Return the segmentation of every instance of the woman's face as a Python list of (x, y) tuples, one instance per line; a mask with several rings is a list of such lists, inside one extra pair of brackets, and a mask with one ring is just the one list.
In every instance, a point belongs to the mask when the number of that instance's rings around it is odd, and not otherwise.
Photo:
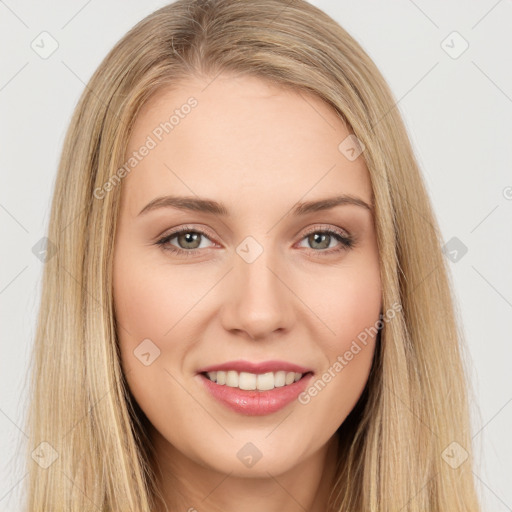
[[(360, 336), (380, 319), (381, 295), (378, 252), (371, 209), (372, 188), (363, 157), (350, 147), (349, 133), (332, 109), (316, 97), (276, 88), (257, 78), (221, 75), (210, 83), (193, 78), (173, 90), (161, 91), (139, 112), (126, 156), (128, 173), (123, 181), (114, 257), (114, 298), (122, 363), (131, 392), (152, 424), (154, 441), (159, 450), (209, 469), (241, 476), (274, 476), (297, 466), (323, 449), (357, 402), (367, 382), (375, 346), (375, 336)], [(316, 203), (347, 195), (362, 202), (333, 204)], [(211, 369), (210, 380), (203, 372)]]

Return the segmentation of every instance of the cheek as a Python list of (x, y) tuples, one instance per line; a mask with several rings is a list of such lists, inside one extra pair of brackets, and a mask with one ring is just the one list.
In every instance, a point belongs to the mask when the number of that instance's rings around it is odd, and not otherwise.
[[(202, 271), (198, 269), (192, 286), (189, 272), (177, 266), (173, 268), (165, 264), (143, 264), (141, 256), (132, 251), (124, 251), (123, 256), (114, 260), (114, 299), (122, 363), (131, 389), (140, 405), (148, 412), (154, 405), (151, 399), (154, 389), (171, 391), (174, 383), (162, 369), (179, 370), (190, 346), (190, 342), (202, 319), (208, 318), (211, 311), (203, 318), (201, 299), (215, 281), (207, 267)], [(326, 267), (324, 275), (303, 272), (288, 276), (288, 280), (314, 314), (304, 316), (305, 320), (297, 325), (297, 329), (308, 330), (311, 343), (324, 358), (325, 363), (318, 377), (326, 385), (318, 384), (315, 396), (310, 398), (314, 411), (322, 411), (317, 417), (330, 418), (334, 430), (336, 421), (343, 420), (355, 404), (367, 380), (373, 356), (375, 339), (371, 330), (379, 318), (381, 303), (381, 289), (377, 254), (367, 256), (337, 269)], [(150, 366), (146, 366), (134, 355), (143, 340), (153, 340), (161, 352)], [(154, 348), (148, 343), (149, 358), (153, 357)], [(181, 343), (168, 343), (174, 339)]]
[(334, 333), (331, 337), (327, 337), (329, 353), (347, 350), (352, 341), (360, 337), (364, 337), (364, 333), (378, 321), (381, 308), (381, 291), (378, 276), (373, 279), (369, 278), (371, 273), (370, 271), (364, 280), (359, 277), (351, 279), (349, 275), (332, 294), (332, 302), (329, 310), (332, 329)]
[(186, 306), (190, 301), (187, 296), (194, 293), (187, 290), (186, 283), (182, 283), (179, 271), (170, 273), (168, 268), (141, 264), (140, 261), (127, 257), (116, 261), (114, 268), (114, 298), (116, 317), (119, 325), (118, 329), (121, 341), (126, 344), (139, 343), (145, 338), (160, 340), (164, 339), (166, 335), (186, 312)]
[(190, 272), (185, 272), (182, 268), (148, 258), (144, 262), (144, 255), (133, 250), (124, 252), (122, 257), (114, 260), (113, 291), (118, 336), (120, 348), (121, 363), (131, 389), (139, 404), (145, 409), (153, 407), (155, 390), (166, 389), (169, 393), (175, 388), (180, 389), (171, 376), (183, 374), (187, 355), (200, 335), (201, 299), (212, 285), (212, 277), (197, 271), (195, 275), (196, 282), (192, 282)]
[(164, 351), (164, 345), (165, 335), (177, 321), (176, 316), (180, 309), (180, 294), (169, 293), (169, 286), (163, 278), (161, 269), (142, 264), (140, 259), (134, 256), (123, 256), (115, 260), (113, 278), (113, 293), (122, 364), (129, 381), (137, 381), (136, 385), (149, 385), (157, 380)]
[(315, 293), (318, 310), (322, 312), (322, 319), (328, 328), (326, 335), (322, 337), (324, 351), (331, 361), (349, 349), (353, 340), (359, 337), (364, 338), (364, 334), (379, 320), (382, 304), (382, 293), (378, 258), (376, 254), (372, 254), (358, 260), (356, 264), (341, 269), (337, 272), (330, 272), (328, 281), (320, 294), (319, 290)]
[[(180, 292), (188, 290), (180, 280), (179, 272), (170, 273), (168, 267), (166, 272), (161, 266), (142, 263), (142, 258), (133, 251), (133, 255), (121, 257), (114, 261), (113, 284), (113, 293), (122, 368), (131, 392), (139, 405), (152, 423), (156, 420), (172, 423), (171, 419), (162, 409), (162, 404), (175, 403), (180, 390), (171, 375), (177, 375), (187, 349), (186, 339), (179, 322), (186, 312), (185, 306), (190, 301)], [(183, 341), (183, 343), (168, 343), (173, 339)]]
[(335, 431), (345, 419), (357, 402), (367, 382), (373, 360), (382, 304), (382, 294), (378, 260), (376, 256), (363, 261), (360, 265), (330, 273), (330, 286), (326, 292), (315, 294), (318, 311), (322, 312), (320, 316), (330, 330), (322, 329), (324, 333), (319, 339), (320, 349), (325, 357), (324, 365), (298, 401), (311, 412), (312, 429), (324, 428), (328, 431)]

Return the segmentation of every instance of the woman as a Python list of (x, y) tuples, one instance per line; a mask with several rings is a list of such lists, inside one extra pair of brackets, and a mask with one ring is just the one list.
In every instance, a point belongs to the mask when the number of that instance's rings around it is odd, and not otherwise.
[(54, 196), (48, 238), (57, 246), (57, 254), (46, 263), (34, 359), (32, 397), (28, 426), (32, 441), (27, 510), (79, 510), (162, 511), (166, 510), (479, 511), (473, 480), (466, 382), (440, 234), (405, 129), (385, 81), (364, 51), (336, 22), (306, 2), (177, 1), (145, 18), (116, 45), (92, 77), (76, 109), (64, 145)]

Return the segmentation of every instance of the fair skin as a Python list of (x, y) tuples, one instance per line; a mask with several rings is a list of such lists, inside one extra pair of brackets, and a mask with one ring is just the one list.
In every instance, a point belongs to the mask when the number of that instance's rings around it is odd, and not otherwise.
[[(372, 211), (352, 203), (295, 216), (292, 210), (297, 204), (346, 194), (372, 205), (372, 187), (362, 155), (351, 162), (337, 147), (350, 133), (332, 109), (316, 97), (288, 89), (278, 88), (254, 77), (219, 76), (206, 88), (211, 79), (191, 78), (172, 90), (161, 90), (139, 112), (126, 155), (138, 150), (157, 127), (192, 96), (199, 102), (124, 179), (115, 241), (113, 289), (122, 363), (131, 392), (150, 422), (162, 495), (169, 510), (324, 512), (336, 464), (337, 430), (358, 401), (368, 379), (376, 340), (370, 337), (367, 345), (306, 404), (295, 400), (277, 412), (256, 416), (244, 415), (230, 409), (209, 394), (196, 370), (202, 367), (240, 359), (256, 362), (279, 359), (313, 369), (315, 381), (345, 353), (359, 334), (377, 322), (382, 307), (378, 251)], [(169, 195), (209, 198), (225, 205), (228, 216), (165, 206), (138, 214), (154, 198)], [(147, 366), (133, 352), (147, 338), (161, 353)], [(250, 264), (236, 250), (249, 235), (263, 250)], [(155, 242), (185, 225), (191, 234), (168, 239), (167, 247), (196, 252), (191, 256), (167, 251)], [(251, 442), (262, 455), (250, 468), (236, 454)], [(356, 241), (350, 249), (325, 230), (334, 230)]]

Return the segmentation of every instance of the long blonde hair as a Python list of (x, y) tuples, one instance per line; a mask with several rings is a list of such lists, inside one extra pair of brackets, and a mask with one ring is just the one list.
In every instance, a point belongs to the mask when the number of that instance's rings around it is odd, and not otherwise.
[[(95, 511), (151, 512), (160, 496), (152, 466), (152, 447), (146, 434), (147, 422), (130, 393), (120, 365), (112, 291), (112, 259), (121, 186), (113, 187), (100, 201), (94, 193), (114, 176), (125, 160), (127, 142), (139, 110), (158, 89), (176, 87), (180, 80), (195, 74), (212, 80), (221, 72), (253, 75), (281, 86), (317, 95), (330, 105), (364, 145), (363, 155), (371, 178), (375, 207), (375, 223), (381, 266), (384, 312), (398, 302), (403, 308), (383, 327), (367, 387), (355, 408), (340, 428), (340, 448), (336, 482), (331, 492), (330, 511), (428, 512), (471, 512), (480, 510), (473, 480), (468, 393), (471, 388), (464, 369), (463, 338), (455, 315), (453, 294), (441, 245), (441, 237), (413, 151), (393, 96), (378, 69), (356, 41), (328, 15), (304, 1), (256, 0), (178, 0), (143, 19), (116, 44), (90, 79), (75, 110), (64, 143), (54, 191), (48, 235), (57, 252), (45, 263), (40, 310), (32, 359), (30, 398), (27, 427), (30, 438), (28, 453), (27, 511)], [(35, 448), (46, 463), (36, 464)]]

